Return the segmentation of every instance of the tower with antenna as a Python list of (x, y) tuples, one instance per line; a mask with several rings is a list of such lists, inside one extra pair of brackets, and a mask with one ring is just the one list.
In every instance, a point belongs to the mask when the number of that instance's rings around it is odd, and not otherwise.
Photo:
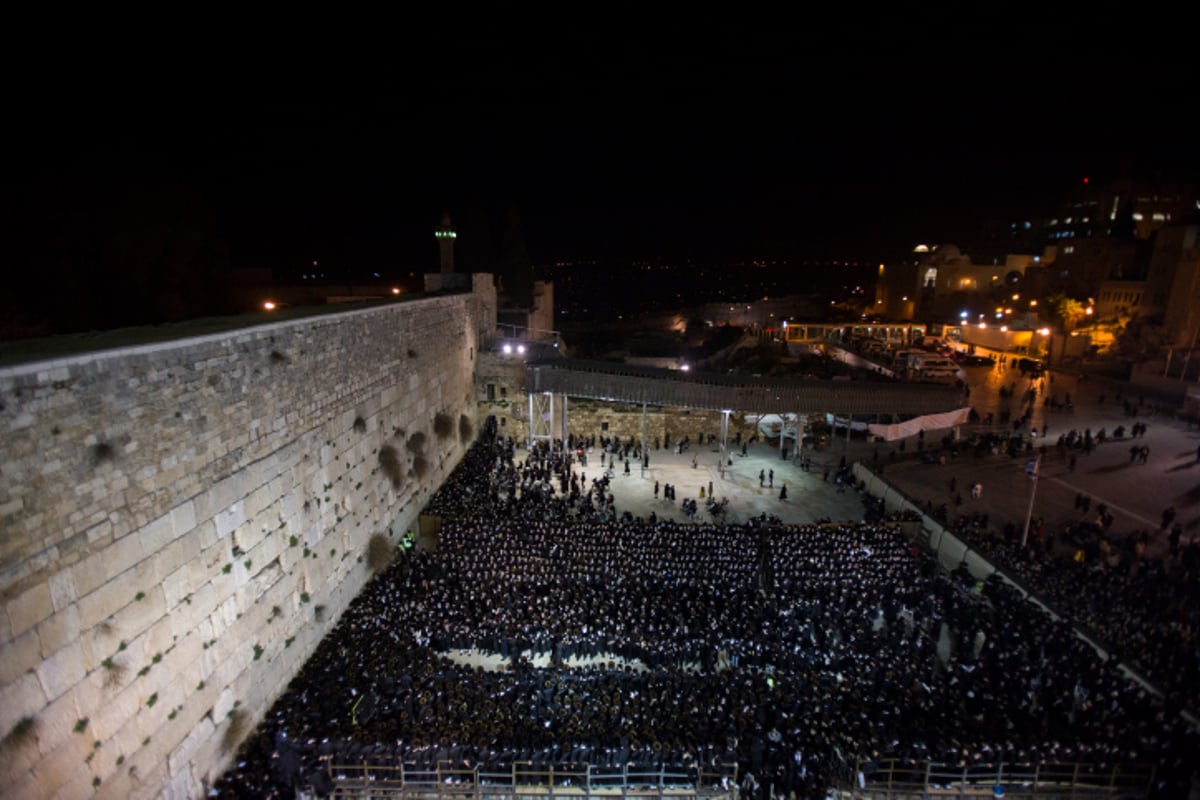
[(438, 243), (440, 258), (440, 273), (455, 273), (454, 256), (454, 241), (456, 237), (456, 233), (451, 223), (449, 212), (443, 212), (440, 223), (435, 232), (435, 237)]

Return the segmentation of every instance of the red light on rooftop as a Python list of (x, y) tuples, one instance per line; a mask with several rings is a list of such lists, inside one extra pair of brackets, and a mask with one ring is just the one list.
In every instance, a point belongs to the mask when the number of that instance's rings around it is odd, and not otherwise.
[(1087, 184), (1090, 182), (1089, 178), (1085, 176), (1083, 179), (1083, 183), (1086, 184)]

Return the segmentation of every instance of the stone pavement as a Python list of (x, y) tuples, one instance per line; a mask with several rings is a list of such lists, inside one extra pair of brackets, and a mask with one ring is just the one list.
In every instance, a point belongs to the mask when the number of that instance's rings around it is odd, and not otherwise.
[[(760, 441), (747, 446), (747, 455), (742, 457), (740, 448), (730, 447), (726, 467), (722, 470), (719, 444), (693, 445), (681, 454), (664, 449), (650, 451), (649, 468), (642, 470), (635, 459), (630, 461), (630, 475), (625, 475), (622, 462), (614, 470), (610, 486), (619, 516), (626, 511), (644, 519), (653, 511), (659, 519), (689, 522), (681, 507), (683, 499), (696, 499), (699, 506), (694, 522), (709, 522), (713, 520), (706, 507), (710, 485), (717, 498), (728, 500), (724, 522), (737, 525), (764, 513), (778, 517), (785, 524), (806, 524), (825, 518), (835, 521), (861, 521), (864, 509), (860, 496), (850, 488), (839, 492), (833, 480), (842, 456), (841, 450), (810, 451), (812, 460), (811, 472), (804, 472), (796, 462), (782, 460), (778, 447)], [(599, 447), (589, 453), (587, 467), (574, 466), (577, 472), (581, 470), (591, 479), (601, 475)], [(662, 498), (662, 484), (670, 484), (677, 489), (674, 502)], [(774, 470), (773, 487), (768, 479), (760, 489), (758, 474)], [(785, 485), (788, 497), (781, 500), (779, 494)], [(653, 495), (656, 480), (660, 486), (658, 498)], [(829, 481), (824, 481), (824, 469), (830, 467)], [(522, 460), (523, 451), (518, 451), (518, 460)], [(700, 499), (701, 487), (706, 497)]]

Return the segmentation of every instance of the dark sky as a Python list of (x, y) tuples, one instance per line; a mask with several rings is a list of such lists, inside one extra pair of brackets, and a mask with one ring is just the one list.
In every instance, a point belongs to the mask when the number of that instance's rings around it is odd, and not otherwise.
[(1183, 38), (1185, 26), (1160, 18), (1128, 19), (1100, 4), (1080, 16), (1057, 11), (953, 18), (908, 8), (882, 18), (864, 9), (837, 23), (794, 23), (748, 7), (742, 20), (649, 21), (630, 6), (603, 26), (551, 17), (514, 30), (427, 28), (397, 36), (389, 46), (303, 43), (276, 51), (266, 46), (173, 53), (169, 43), (152, 54), (116, 48), (100, 61), (81, 60), (59, 79), (24, 84), (12, 98), (17, 144), (16, 216), (26, 236), (56, 235), (56, 217), (104, 228), (113, 208), (181, 205), (210, 215), (237, 264), (341, 263), (420, 269), (437, 265), (432, 230), (444, 208), (459, 221), (514, 205), (522, 216), (527, 248), (535, 261), (603, 254), (718, 254), (877, 258), (916, 242), (964, 238), (987, 218), (1008, 219), (1035, 209), (1086, 175), (1102, 180), (1130, 157), (1139, 165), (1195, 171), (1193, 49)]

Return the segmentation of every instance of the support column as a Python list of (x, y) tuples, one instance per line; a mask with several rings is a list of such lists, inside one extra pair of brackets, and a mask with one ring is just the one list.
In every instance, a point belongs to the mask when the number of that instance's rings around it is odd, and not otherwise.
[(647, 424), (647, 405), (644, 401), (642, 405), (641, 426), (641, 453), (639, 461), (640, 476), (645, 477), (645, 466), (647, 455), (647, 436), (646, 432)]
[(797, 437), (795, 454), (795, 458), (798, 462), (802, 460), (801, 455), (803, 447), (803, 441), (805, 422), (799, 411), (796, 412), (797, 426)]
[(723, 478), (727, 460), (727, 445), (729, 421), (731, 412), (728, 410), (722, 410), (719, 474)]
[(565, 452), (568, 446), (569, 429), (568, 420), (568, 396), (564, 394), (561, 400), (561, 437)]
[(535, 442), (544, 441), (552, 445), (554, 434), (554, 396), (552, 392), (529, 393), (530, 414), (529, 423), (529, 448), (532, 449)]

